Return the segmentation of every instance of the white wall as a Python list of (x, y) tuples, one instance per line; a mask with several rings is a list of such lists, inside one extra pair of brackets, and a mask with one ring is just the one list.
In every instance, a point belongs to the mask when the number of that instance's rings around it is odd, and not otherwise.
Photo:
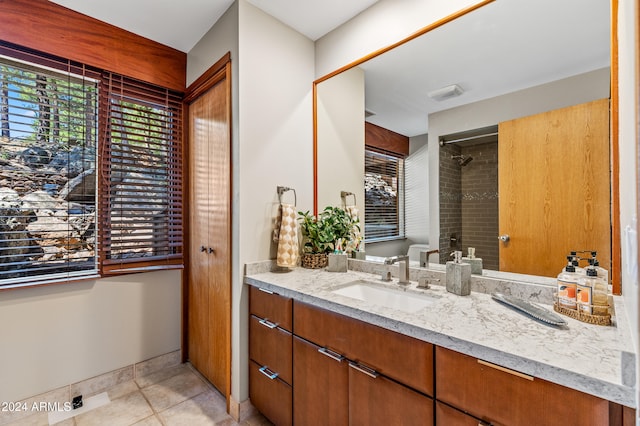
[(165, 271), (80, 282), (0, 291), (0, 401), (16, 401), (89, 378), (157, 356), (181, 349), (181, 271)]
[[(246, 262), (275, 258), (275, 250), (271, 243), (271, 231), (278, 204), (276, 189), (278, 185), (296, 188), (298, 210), (309, 210), (313, 208), (312, 101), (312, 83), (314, 72), (314, 47), (313, 42), (245, 1), (239, 0), (239, 46), (240, 56), (239, 79), (239, 160), (234, 165), (239, 174), (234, 193), (239, 200), (237, 219), (239, 262), (234, 264), (232, 358), (232, 395), (238, 402), (248, 398), (248, 291), (242, 284), (243, 266)], [(292, 202), (292, 193), (285, 193), (285, 201)]]
[[(637, 355), (639, 344), (639, 325), (638, 306), (639, 302), (638, 281), (638, 257), (631, 258), (625, 247), (626, 236), (625, 228), (632, 223), (632, 218), (637, 214), (638, 144), (637, 126), (638, 122), (636, 74), (637, 76), (637, 47), (635, 43), (637, 31), (635, 19), (638, 5), (636, 1), (630, 0), (619, 0), (619, 95), (619, 132), (620, 186), (619, 190), (622, 255), (622, 292), (632, 328)], [(640, 390), (640, 357), (637, 356), (636, 378), (637, 382), (636, 388)], [(640, 395), (636, 402), (640, 403)], [(631, 274), (634, 267), (636, 272)], [(640, 417), (640, 410), (636, 411)]]
[(569, 78), (458, 107), (429, 115), (429, 146), (437, 148), (429, 150), (429, 180), (430, 232), (429, 237), (431, 241), (439, 241), (439, 136), (496, 125), (500, 122), (595, 100), (609, 97), (609, 67)]
[[(233, 244), (232, 279), (232, 398), (239, 403), (248, 398), (248, 293), (242, 282), (245, 262), (275, 258), (275, 251), (271, 241), (272, 224), (278, 203), (276, 187), (280, 185), (296, 188), (298, 210), (309, 210), (313, 209), (312, 100), (312, 82), (314, 78), (314, 47), (313, 42), (245, 1), (238, 0), (187, 55), (188, 84), (196, 79), (229, 50), (232, 60), (232, 159), (233, 165), (232, 238)], [(293, 194), (289, 192), (285, 194), (285, 201), (293, 202)]]
[[(327, 206), (341, 206), (340, 192), (344, 190), (355, 194), (359, 209), (360, 224), (364, 224), (364, 153), (365, 131), (364, 121), (365, 111), (365, 83), (363, 70), (355, 67), (317, 85), (317, 125), (318, 145), (317, 149), (318, 167), (318, 210), (320, 211)], [(350, 196), (347, 201), (353, 201)]]
[(405, 38), (426, 26), (478, 2), (473, 0), (381, 0), (349, 21), (316, 41), (316, 77), (318, 78), (357, 60), (375, 51), (393, 44)]

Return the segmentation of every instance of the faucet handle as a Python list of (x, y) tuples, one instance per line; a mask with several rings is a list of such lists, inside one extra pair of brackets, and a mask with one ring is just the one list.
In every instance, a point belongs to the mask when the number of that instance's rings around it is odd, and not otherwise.
[(418, 279), (418, 283), (417, 288), (426, 289), (430, 289), (429, 278), (427, 277), (421, 277)]

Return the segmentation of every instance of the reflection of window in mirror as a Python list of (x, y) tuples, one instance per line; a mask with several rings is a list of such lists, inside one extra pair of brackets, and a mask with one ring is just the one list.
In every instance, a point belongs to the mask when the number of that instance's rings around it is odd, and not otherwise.
[(395, 238), (403, 238), (405, 233), (404, 224), (404, 157), (398, 154), (378, 152), (370, 149), (365, 149), (365, 174), (364, 178), (365, 194), (365, 235), (368, 242), (384, 239)]

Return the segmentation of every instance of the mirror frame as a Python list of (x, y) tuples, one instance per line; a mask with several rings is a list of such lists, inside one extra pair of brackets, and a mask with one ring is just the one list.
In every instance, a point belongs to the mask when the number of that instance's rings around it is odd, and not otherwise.
[[(611, 218), (612, 223), (611, 254), (611, 278), (614, 295), (621, 295), (621, 260), (620, 227), (619, 178), (619, 117), (618, 66), (618, 42), (617, 38), (618, 26), (618, 0), (610, 0), (611, 10), (610, 58), (611, 79), (610, 96), (611, 107), (610, 112), (611, 191), (612, 195)], [(318, 213), (318, 122), (317, 85), (333, 77), (427, 33), (458, 18), (495, 1), (496, 0), (483, 0), (469, 7), (456, 12), (422, 28), (405, 38), (384, 48), (379, 49), (328, 74), (315, 80), (313, 84), (313, 187), (314, 191), (313, 206), (314, 215)]]

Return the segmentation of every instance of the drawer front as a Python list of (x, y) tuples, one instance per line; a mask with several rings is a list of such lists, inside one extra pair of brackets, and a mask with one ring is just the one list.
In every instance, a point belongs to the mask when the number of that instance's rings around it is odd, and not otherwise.
[(609, 402), (591, 395), (529, 376), (446, 349), (437, 346), (436, 351), (436, 369), (437, 399), (459, 408), (465, 412), (494, 424), (507, 425), (558, 425), (571, 418), (572, 424), (589, 425), (609, 425)]
[(380, 375), (377, 376), (358, 366), (349, 365), (349, 422), (350, 426), (363, 425), (407, 425), (426, 426), (433, 425), (434, 415), (434, 401), (430, 398)]
[(252, 361), (249, 361), (249, 394), (252, 405), (277, 426), (286, 426), (292, 424), (292, 387), (277, 378), (271, 379), (260, 371), (261, 366)]
[(291, 385), (292, 383), (292, 334), (284, 330), (276, 327), (262, 319), (252, 315), (250, 318), (249, 341), (249, 354), (250, 358), (262, 366), (266, 365), (270, 370), (279, 373), (279, 378)]
[(294, 302), (294, 334), (304, 338), (320, 346), (330, 348), (352, 360), (360, 362), (389, 377), (433, 397), (433, 345), (386, 329), (302, 303)]
[(292, 299), (273, 293), (266, 292), (254, 286), (250, 286), (250, 313), (260, 318), (269, 320), (271, 322), (288, 331), (292, 331)]
[(441, 402), (437, 401), (436, 400), (435, 421), (436, 426), (449, 426), (453, 425), (458, 426), (488, 426), (489, 424), (481, 421)]
[(436, 351), (436, 367), (437, 399), (456, 407), (478, 418), (484, 419), (493, 424), (529, 426), (534, 419), (542, 425), (543, 389), (542, 382), (531, 377), (480, 361), (475, 358), (446, 349), (437, 346)]

